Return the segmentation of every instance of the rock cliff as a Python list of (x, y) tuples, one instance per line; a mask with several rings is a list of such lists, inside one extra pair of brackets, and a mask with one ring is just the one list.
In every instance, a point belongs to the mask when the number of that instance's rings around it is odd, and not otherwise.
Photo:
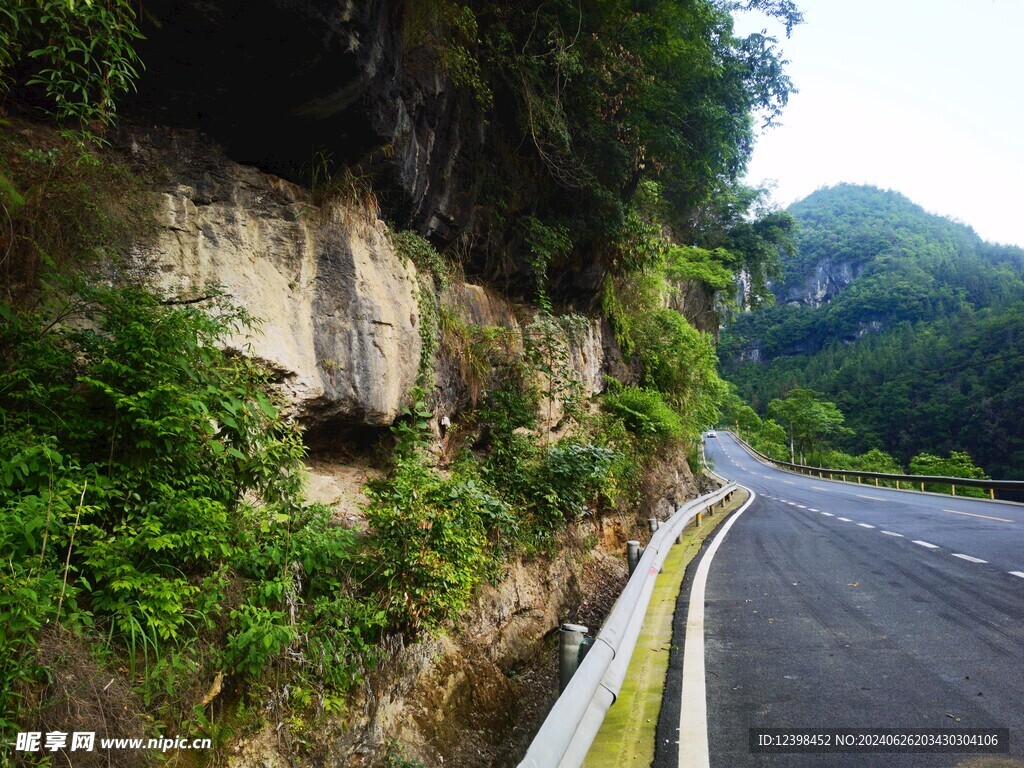
[[(416, 268), (397, 253), (371, 200), (313, 201), (308, 190), (258, 169), (229, 160), (213, 141), (190, 129), (126, 129), (118, 139), (119, 149), (138, 165), (161, 170), (150, 191), (157, 223), (151, 238), (137, 245), (113, 278), (142, 280), (183, 300), (202, 298), (215, 283), (262, 323), (229, 342), (264, 361), (305, 426), (319, 432), (390, 425), (417, 379), (422, 351), (420, 289)], [(624, 581), (623, 541), (640, 535), (640, 518), (588, 519), (561, 539), (557, 556), (512, 564), (503, 582), (485, 587), (453, 633), (406, 647), (395, 637), (385, 664), (355, 699), (341, 731), (323, 733), (305, 747), (344, 765), (370, 765), (387, 742), (397, 739), (407, 751), (440, 764), (513, 764), (556, 693), (554, 657), (546, 637), (566, 618), (598, 625)], [(560, 333), (565, 365), (586, 398), (603, 390), (606, 373), (629, 379), (629, 371), (605, 321), (591, 317)], [(311, 456), (311, 498), (334, 506), (336, 521), (361, 527), (361, 484), (380, 473), (362, 459), (352, 458), (342, 440), (342, 452), (318, 445)], [(537, 310), (479, 285), (455, 280), (438, 296), (441, 305), (468, 327), (505, 329), (520, 349)], [(644, 514), (662, 514), (695, 491), (696, 483), (682, 454), (662, 457), (646, 481)], [(435, 366), (436, 413), (455, 415), (474, 406), (471, 380), (441, 344)], [(294, 764), (296, 749), (266, 732), (239, 740), (231, 762), (238, 767)], [(541, 406), (542, 428), (557, 430), (562, 412)]]
[(259, 0), (247, 4), (206, 0), (156, 0), (146, 5), (140, 21), (145, 38), (138, 47), (147, 68), (137, 96), (125, 109), (132, 118), (203, 130), (222, 144), (231, 158), (256, 165), (285, 178), (308, 181), (316, 172), (348, 166), (374, 175), (388, 198), (388, 210), (398, 223), (449, 240), (474, 225), (474, 203), (481, 179), (479, 164), (486, 123), (471, 109), (472, 99), (460, 94), (444, 76), (426, 46), (417, 43), (417, 27), (435, 22), (417, 19), (415, 4), (392, 0), (364, 3), (347, 0)]
[[(256, 328), (231, 342), (266, 363), (298, 416), (309, 428), (391, 425), (417, 378), (422, 346), (416, 267), (397, 253), (371, 199), (312, 200), (308, 190), (258, 169), (229, 160), (215, 143), (193, 130), (126, 130), (119, 141), (138, 164), (163, 170), (151, 193), (158, 223), (154, 237), (135, 247), (127, 268), (130, 276), (187, 301), (200, 297), (214, 284), (260, 321)], [(568, 366), (586, 398), (603, 390), (605, 373), (629, 376), (606, 322), (591, 318), (585, 327), (564, 335)], [(511, 301), (479, 285), (456, 281), (439, 299), (467, 325), (504, 328), (519, 338), (537, 310)], [(439, 413), (451, 414), (472, 404), (466, 374), (442, 352), (435, 369)]]
[(863, 265), (836, 258), (827, 257), (812, 264), (805, 274), (791, 273), (777, 291), (778, 300), (783, 303), (793, 303), (805, 305), (811, 308), (817, 308), (829, 302), (837, 296), (856, 279), (863, 270)]
[(314, 206), (305, 190), (281, 179), (225, 159), (215, 146), (192, 132), (160, 132), (129, 136), (128, 144), (138, 160), (151, 167), (163, 167), (166, 181), (153, 190), (158, 226), (155, 238), (133, 250), (131, 269), (155, 287), (187, 299), (201, 297), (209, 284), (218, 284), (236, 302), (261, 321), (252, 332), (232, 340), (268, 365), (307, 426), (333, 420), (381, 427), (392, 423), (417, 375), (420, 345), (416, 270), (393, 251), (384, 226), (371, 211), (349, 203)]

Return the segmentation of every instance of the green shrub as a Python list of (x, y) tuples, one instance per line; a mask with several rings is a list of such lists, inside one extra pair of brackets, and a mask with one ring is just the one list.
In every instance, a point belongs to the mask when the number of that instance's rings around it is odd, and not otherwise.
[(5, 568), (0, 584), (0, 728), (12, 726), (18, 687), (40, 674), (31, 658), (36, 636), (46, 621), (98, 632), (133, 676), (140, 673), (145, 701), (179, 702), (178, 681), (211, 671), (198, 665), (224, 662), (244, 680), (277, 669), (321, 691), (344, 691), (358, 680), (385, 619), (379, 607), (358, 593), (352, 578), (357, 546), (352, 532), (330, 525), (328, 509), (302, 504), (301, 437), (265, 390), (267, 374), (247, 359), (222, 348), (222, 337), (250, 322), (245, 314), (218, 300), (207, 309), (164, 302), (142, 290), (79, 288), (77, 294), (60, 294), (34, 311), (17, 312), (0, 304), (0, 553)]
[(388, 622), (406, 631), (435, 627), (465, 607), (485, 571), (487, 538), (481, 511), (499, 503), (475, 485), (445, 478), (418, 459), (402, 459), (387, 480), (369, 483), (367, 493), (371, 501), (366, 511), (371, 532), (364, 551), (364, 565), (379, 593)]
[(867, 471), (891, 474), (904, 474), (905, 471), (903, 467), (895, 457), (879, 449), (875, 448), (870, 450), (865, 453), (858, 456), (854, 457), (854, 462), (855, 468), (863, 471)]
[(567, 519), (572, 519), (588, 512), (587, 504), (603, 487), (615, 458), (615, 452), (606, 447), (565, 439), (549, 447), (543, 456), (533, 478), (533, 500), (541, 520), (552, 529), (556, 529)]
[(230, 613), (233, 629), (225, 650), (225, 660), (231, 669), (242, 674), (256, 676), (279, 654), (292, 643), (295, 637), (295, 627), (289, 625), (285, 612), (252, 605), (244, 605)]
[(132, 244), (144, 241), (156, 228), (151, 201), (139, 176), (126, 165), (36, 126), (31, 131), (1, 130), (7, 126), (0, 121), (0, 202), (6, 210), (4, 231), (0, 236), (0, 300), (26, 302), (36, 296), (38, 274), (53, 271), (67, 273), (102, 259), (111, 259), (126, 253)]
[(682, 422), (677, 412), (667, 403), (658, 391), (632, 386), (619, 386), (608, 391), (605, 395), (604, 404), (607, 409), (622, 418), (627, 428), (634, 434), (643, 438), (653, 438), (660, 441), (680, 437), (683, 432)]
[[(970, 455), (964, 451), (951, 451), (947, 458), (925, 452), (914, 456), (911, 460), (908, 473), (916, 475), (984, 479), (988, 477), (981, 468), (976, 465)], [(965, 496), (982, 497), (986, 495), (985, 491), (979, 488), (959, 487), (957, 493)], [(951, 485), (927, 484), (926, 490), (942, 493), (950, 493)]]

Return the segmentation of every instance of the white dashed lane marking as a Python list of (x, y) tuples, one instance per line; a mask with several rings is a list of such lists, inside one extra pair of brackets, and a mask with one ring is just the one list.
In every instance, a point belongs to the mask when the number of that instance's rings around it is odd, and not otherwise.
[[(766, 498), (779, 501), (785, 504), (829, 517), (834, 517), (840, 521), (854, 523), (850, 518), (838, 517), (834, 514), (778, 497), (766, 496)], [(943, 511), (955, 514), (1009, 523), (1014, 523), (1014, 520), (947, 509)], [(960, 553), (951, 553), (954, 557), (977, 564), (988, 564), (988, 561), (972, 556)], [(930, 549), (941, 549), (940, 546), (921, 540), (912, 540), (915, 544)], [(878, 528), (879, 533), (891, 537), (904, 538), (903, 534)], [(860, 494), (856, 494), (856, 497), (878, 501), (887, 501), (882, 498)], [(1010, 571), (1009, 574), (1024, 580), (1024, 571)], [(877, 529), (874, 525), (866, 523), (855, 523), (860, 527), (867, 529)], [(823, 491), (831, 490), (813, 485), (814, 490)], [(793, 481), (781, 480), (786, 484), (793, 485)], [(773, 479), (768, 475), (761, 475), (768, 479)]]
[(987, 561), (971, 556), (965, 554), (961, 554), (953, 553), (953, 556), (970, 562), (983, 564), (988, 562)]

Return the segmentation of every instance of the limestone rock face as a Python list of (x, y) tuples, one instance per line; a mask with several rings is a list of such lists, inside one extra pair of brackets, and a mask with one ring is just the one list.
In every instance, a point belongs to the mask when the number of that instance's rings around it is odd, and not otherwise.
[(858, 277), (864, 267), (840, 259), (826, 258), (814, 265), (814, 271), (800, 280), (790, 280), (785, 284), (781, 300), (787, 303), (803, 304), (815, 309), (832, 300)]
[(131, 141), (134, 153), (156, 155), (147, 160), (166, 163), (171, 181), (159, 191), (156, 236), (133, 252), (132, 267), (149, 285), (184, 298), (201, 297), (209, 283), (220, 284), (233, 300), (263, 322), (255, 329), (230, 341), (269, 365), (300, 418), (312, 425), (335, 418), (346, 423), (380, 426), (392, 423), (416, 377), (421, 349), (416, 272), (393, 249), (382, 225), (371, 212), (353, 204), (309, 205), (301, 188), (256, 170), (225, 160), (193, 134), (165, 134), (152, 143)]

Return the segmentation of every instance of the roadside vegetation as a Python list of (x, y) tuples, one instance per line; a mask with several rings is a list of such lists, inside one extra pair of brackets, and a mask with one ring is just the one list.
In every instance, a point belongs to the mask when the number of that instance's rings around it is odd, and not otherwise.
[[(770, 417), (762, 418), (731, 389), (722, 406), (722, 421), (757, 450), (775, 460), (828, 469), (898, 474), (984, 479), (989, 478), (966, 451), (952, 451), (945, 458), (924, 451), (914, 456), (906, 468), (893, 456), (876, 447), (860, 454), (852, 454), (841, 449), (856, 437), (853, 431), (845, 426), (845, 416), (839, 408), (820, 393), (805, 389), (792, 389), (781, 398), (773, 399), (768, 406)], [(964, 496), (987, 497), (982, 488), (958, 487), (957, 493)], [(950, 485), (925, 484), (925, 490), (949, 494)], [(883, 485), (894, 486), (894, 481), (880, 481)]]

